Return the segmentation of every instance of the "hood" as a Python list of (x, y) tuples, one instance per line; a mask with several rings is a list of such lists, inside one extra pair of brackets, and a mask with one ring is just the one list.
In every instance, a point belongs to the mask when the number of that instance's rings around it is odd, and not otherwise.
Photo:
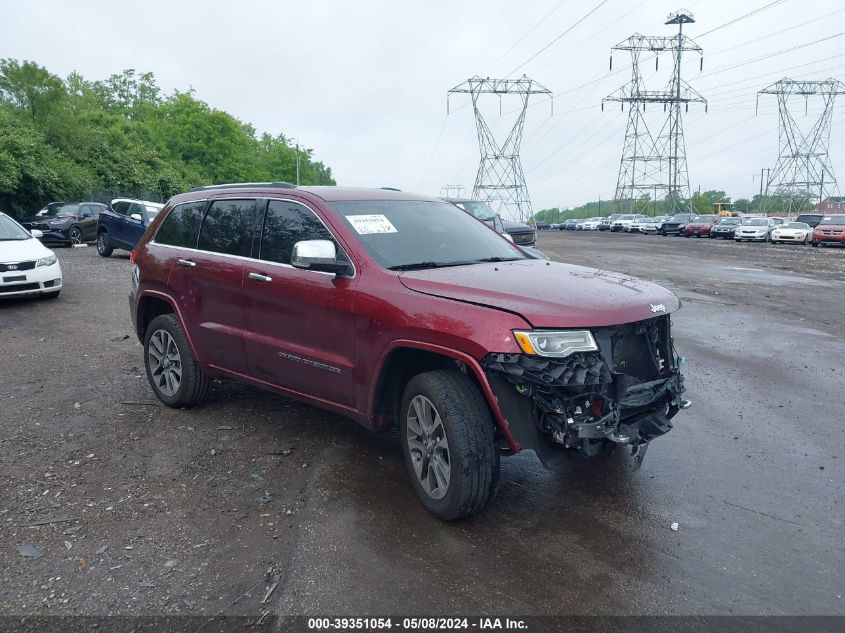
[(29, 216), (20, 221), (22, 223), (40, 223), (61, 222), (65, 222), (76, 219), (76, 216), (70, 215), (60, 215), (56, 216)]
[(493, 263), (404, 272), (399, 277), (403, 285), (416, 292), (494, 308), (520, 315), (534, 327), (549, 328), (576, 327), (598, 327), (633, 322), (673, 312), (680, 307), (680, 302), (674, 294), (661, 286), (625, 275), (596, 269), (541, 260), (520, 260), (512, 262)]
[(32, 237), (31, 239), (10, 241), (0, 241), (0, 262), (6, 263), (9, 262), (30, 261), (48, 256), (52, 251), (42, 245), (40, 241)]

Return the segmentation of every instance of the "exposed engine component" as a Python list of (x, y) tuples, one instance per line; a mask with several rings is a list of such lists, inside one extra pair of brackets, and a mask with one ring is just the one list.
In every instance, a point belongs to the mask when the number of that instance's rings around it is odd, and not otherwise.
[(592, 330), (600, 351), (575, 353), (565, 358), (552, 358), (514, 354), (490, 354), (483, 363), (489, 376), (502, 376), (519, 396), (530, 401), (532, 422), (545, 440), (554, 445), (590, 456), (610, 452), (617, 446), (632, 446), (636, 467), (641, 463), (646, 443), (672, 429), (670, 420), (679, 409), (690, 405), (682, 399), (683, 379), (679, 369), (682, 360), (676, 355), (670, 334), (669, 316), (662, 316), (636, 323)]

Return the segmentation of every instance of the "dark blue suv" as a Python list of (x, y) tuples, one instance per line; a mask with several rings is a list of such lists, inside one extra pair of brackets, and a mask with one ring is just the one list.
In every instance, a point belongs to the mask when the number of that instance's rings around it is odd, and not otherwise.
[(163, 208), (164, 204), (140, 200), (120, 198), (112, 200), (110, 207), (99, 214), (97, 229), (97, 252), (104, 257), (109, 257), (114, 249), (133, 250), (137, 243), (159, 211)]

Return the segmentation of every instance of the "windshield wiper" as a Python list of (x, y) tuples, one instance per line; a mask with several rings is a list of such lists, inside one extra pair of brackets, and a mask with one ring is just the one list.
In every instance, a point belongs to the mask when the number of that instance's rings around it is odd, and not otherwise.
[(526, 258), (514, 257), (501, 257), (496, 256), (492, 257), (473, 260), (476, 262), (482, 262), (486, 263), (491, 262), (495, 263), (500, 262), (516, 261), (521, 260)]
[(471, 260), (469, 261), (441, 262), (430, 261), (396, 265), (388, 268), (389, 270), (400, 271), (419, 270), (457, 266), (468, 265), (475, 263), (477, 263), (477, 260)]

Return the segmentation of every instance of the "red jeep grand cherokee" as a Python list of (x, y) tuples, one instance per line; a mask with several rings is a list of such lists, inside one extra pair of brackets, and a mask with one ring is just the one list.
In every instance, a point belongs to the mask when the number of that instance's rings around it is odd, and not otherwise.
[(665, 288), (621, 274), (528, 258), (489, 227), (446, 201), (391, 190), (293, 186), (282, 183), (202, 187), (170, 199), (133, 251), (131, 313), (144, 353), (148, 379), (159, 400), (174, 408), (198, 404), (206, 395), (211, 377), (235, 378), (348, 416), (370, 429), (384, 432), (398, 425), (412, 485), (424, 505), (440, 518), (453, 519), (479, 511), (496, 493), (500, 457), (531, 448), (547, 467), (575, 452), (589, 457), (626, 446), (637, 466), (649, 441), (671, 430), (670, 419), (689, 403), (681, 399), (683, 384), (671, 335), (669, 314), (680, 307), (679, 300)]

